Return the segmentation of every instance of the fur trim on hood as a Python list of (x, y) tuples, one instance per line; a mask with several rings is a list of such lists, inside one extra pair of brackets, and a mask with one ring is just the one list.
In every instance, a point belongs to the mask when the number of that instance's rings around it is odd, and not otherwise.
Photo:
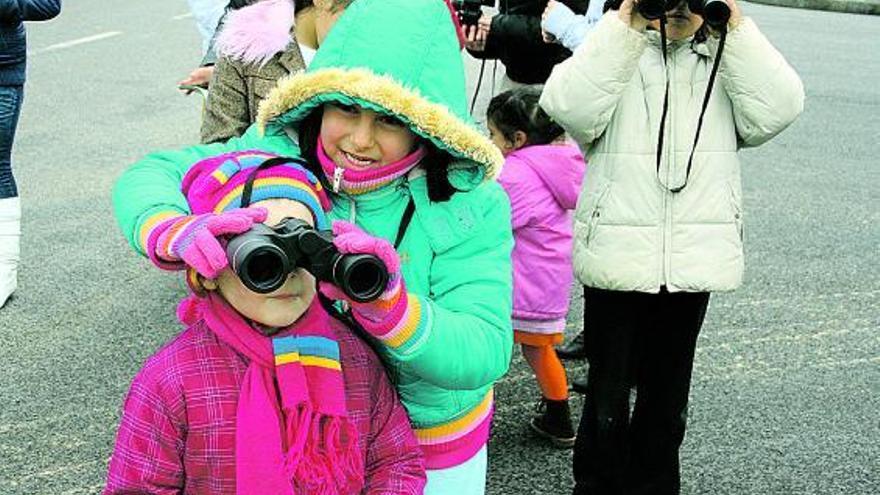
[(283, 51), (294, 41), (291, 32), (294, 22), (294, 0), (261, 0), (254, 4), (229, 12), (217, 42), (217, 54), (233, 59), (262, 66), (278, 53)]

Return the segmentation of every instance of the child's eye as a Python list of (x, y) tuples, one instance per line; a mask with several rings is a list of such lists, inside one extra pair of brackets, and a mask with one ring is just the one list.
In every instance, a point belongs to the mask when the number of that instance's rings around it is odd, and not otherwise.
[(405, 127), (405, 124), (400, 120), (392, 116), (386, 115), (380, 115), (377, 120), (381, 123), (388, 126), (399, 128)]
[(352, 105), (348, 105), (340, 103), (335, 103), (331, 106), (342, 112), (347, 114), (354, 115), (359, 113), (359, 107)]

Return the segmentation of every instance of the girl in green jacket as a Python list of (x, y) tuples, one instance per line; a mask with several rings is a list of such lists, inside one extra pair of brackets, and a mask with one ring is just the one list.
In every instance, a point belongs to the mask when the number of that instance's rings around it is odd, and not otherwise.
[[(122, 229), (132, 245), (162, 267), (190, 265), (209, 277), (228, 265), (217, 238), (249, 230), (249, 223), (191, 216), (180, 190), (182, 175), (200, 158), (228, 151), (253, 149), (303, 158), (332, 194), (331, 218), (356, 224), (358, 231), (343, 222), (335, 224), (336, 233), (361, 236), (365, 245), (378, 246), (375, 237), (396, 245), (401, 275), (376, 304), (351, 303), (353, 316), (365, 328), (387, 364), (426, 456), (428, 479), (427, 493), (484, 493), (487, 443), (493, 407), (492, 385), (507, 371), (512, 350), (510, 253), (512, 248), (509, 205), (503, 190), (494, 182), (504, 159), (490, 141), (477, 131), (467, 113), (463, 66), (453, 23), (445, 3), (434, 0), (357, 0), (345, 11), (306, 72), (281, 81), (261, 106), (257, 123), (242, 136), (224, 143), (151, 154), (127, 170), (114, 187), (114, 208)], [(160, 237), (173, 235), (196, 220), (205, 227), (187, 229), (186, 237), (159, 252), (145, 248)], [(326, 294), (338, 296), (332, 287), (322, 287)]]

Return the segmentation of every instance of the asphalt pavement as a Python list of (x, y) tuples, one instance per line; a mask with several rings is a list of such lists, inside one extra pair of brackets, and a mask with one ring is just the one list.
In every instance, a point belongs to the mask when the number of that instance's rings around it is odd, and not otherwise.
[[(742, 6), (798, 70), (807, 89), (806, 111), (796, 123), (769, 144), (742, 152), (747, 256), (744, 287), (733, 293), (713, 295), (697, 350), (687, 436), (681, 454), (684, 494), (731, 495), (754, 494), (866, 495), (880, 493), (880, 274), (876, 260), (880, 246), (879, 142), (880, 98), (875, 80), (880, 72), (880, 18), (746, 4)], [(199, 39), (184, 2), (116, 2), (82, 0), (66, 3), (58, 21), (29, 25), (30, 76), (13, 160), (25, 210), (21, 287), (0, 316), (0, 494), (82, 494), (98, 492), (102, 486), (122, 399), (141, 362), (179, 329), (172, 312), (184, 289), (180, 279), (156, 270), (129, 250), (113, 219), (109, 196), (112, 183), (128, 165), (148, 151), (196, 143), (201, 101), (196, 96), (181, 96), (173, 87), (199, 59)], [(571, 487), (571, 453), (542, 446), (525, 426), (539, 395), (530, 371), (516, 352), (510, 373), (497, 385), (497, 413), (490, 445), (489, 494), (568, 493)], [(582, 327), (582, 305), (575, 292), (568, 333)], [(476, 109), (479, 121), (493, 87), (485, 79)], [(471, 89), (480, 65), (468, 59)], [(571, 375), (585, 373), (582, 363), (567, 364)]]

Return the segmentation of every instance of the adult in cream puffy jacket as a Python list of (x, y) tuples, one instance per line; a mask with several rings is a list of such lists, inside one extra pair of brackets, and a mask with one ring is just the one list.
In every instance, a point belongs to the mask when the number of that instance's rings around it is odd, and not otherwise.
[[(590, 163), (576, 209), (573, 262), (578, 279), (585, 285), (588, 360), (590, 364), (587, 397), (578, 434), (574, 460), (575, 493), (679, 493), (679, 447), (683, 439), (695, 343), (712, 291), (733, 290), (741, 284), (743, 269), (741, 183), (737, 149), (762, 144), (786, 128), (803, 109), (804, 93), (800, 78), (750, 19), (742, 16), (734, 0), (726, 0), (732, 10), (724, 50), (690, 170), (688, 163), (708, 82), (720, 39), (703, 36), (702, 20), (682, 2), (667, 13), (667, 60), (665, 66), (659, 31), (633, 9), (633, 0), (624, 0), (619, 10), (608, 11), (572, 57), (555, 67), (541, 98), (541, 106), (577, 140)], [(661, 152), (656, 151), (668, 82), (668, 101)], [(637, 389), (637, 400), (630, 420), (629, 387)]]

